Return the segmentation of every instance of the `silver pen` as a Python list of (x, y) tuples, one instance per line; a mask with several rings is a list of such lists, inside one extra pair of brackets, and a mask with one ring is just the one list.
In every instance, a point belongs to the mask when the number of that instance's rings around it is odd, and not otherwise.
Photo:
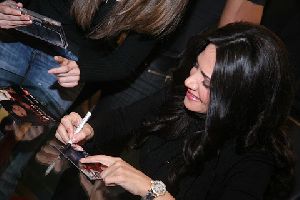
[[(91, 111), (88, 111), (85, 116), (81, 121), (80, 123), (77, 127), (74, 132), (74, 135), (78, 134), (82, 129), (83, 127), (89, 119), (91, 116)], [(47, 176), (53, 169), (54, 168), (57, 161), (58, 160), (60, 159), (60, 153), (48, 167), (45, 172), (45, 176)], [(72, 139), (70, 139), (67, 144), (64, 148), (65, 149), (69, 148), (72, 144), (73, 143)]]

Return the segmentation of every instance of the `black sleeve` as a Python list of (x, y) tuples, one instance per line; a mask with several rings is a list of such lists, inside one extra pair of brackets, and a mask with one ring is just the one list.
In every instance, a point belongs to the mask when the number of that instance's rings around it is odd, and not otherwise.
[(140, 127), (143, 121), (157, 114), (159, 111), (161, 103), (165, 101), (166, 95), (168, 91), (163, 89), (159, 91), (152, 95), (138, 101), (128, 106), (121, 107), (117, 109), (113, 109), (104, 110), (98, 103), (93, 111), (92, 116), (89, 123), (93, 128), (95, 133), (93, 139), (95, 144), (101, 148), (102, 145), (109, 144), (114, 140), (121, 140), (128, 137), (132, 131)]
[(133, 73), (137, 67), (139, 67), (143, 62), (155, 45), (157, 40), (142, 35), (133, 33), (134, 34), (129, 34), (123, 44), (116, 48), (113, 52), (108, 54), (105, 56), (101, 56), (98, 52), (94, 51), (84, 48), (79, 51), (79, 59), (78, 63), (81, 71), (81, 80), (86, 81), (111, 81), (124, 79)]
[(265, 5), (266, 1), (267, 0), (248, 0), (256, 4), (263, 5)]
[(263, 155), (259, 153), (248, 156), (237, 164), (230, 172), (227, 177), (229, 177), (228, 184), (225, 189), (225, 193), (220, 200), (230, 200), (234, 199), (253, 200), (259, 200), (263, 199), (264, 194), (270, 181), (271, 175), (273, 174), (274, 170), (272, 159), (271, 160), (270, 155)]

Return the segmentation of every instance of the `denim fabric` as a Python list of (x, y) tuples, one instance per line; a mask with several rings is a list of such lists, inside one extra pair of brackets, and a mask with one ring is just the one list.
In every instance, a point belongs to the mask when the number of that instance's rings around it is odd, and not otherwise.
[[(53, 104), (57, 106), (57, 110), (59, 110), (61, 115), (68, 109), (71, 104), (78, 95), (80, 91), (80, 87), (70, 88), (64, 88), (59, 85), (55, 76), (51, 74), (48, 74), (48, 70), (54, 67), (58, 67), (58, 63), (54, 60), (53, 56), (51, 56), (39, 50), (32, 48), (31, 47), (19, 42), (14, 42), (12, 43), (0, 43), (0, 69), (5, 70), (12, 73), (24, 78), (22, 84), (25, 88), (27, 84), (28, 86), (33, 85), (38, 88), (53, 101)], [(67, 50), (61, 49), (60, 51), (61, 55), (67, 58), (72, 59), (77, 61), (77, 57)], [(6, 84), (2, 81), (7, 78), (0, 73), (0, 80), (1, 86)], [(50, 100), (44, 98), (40, 95), (41, 101), (45, 101)], [(18, 83), (19, 80), (14, 82)]]
[[(45, 105), (54, 105), (56, 113), (52, 113), (58, 116), (62, 116), (80, 92), (80, 86), (72, 89), (68, 88), (64, 88), (58, 85), (56, 77), (46, 72), (50, 69), (59, 65), (54, 59), (53, 56), (19, 42), (12, 42), (8, 43), (0, 42), (0, 86), (6, 86), (12, 84), (18, 84), (22, 83), (22, 86), (29, 89), (35, 97)], [(22, 174), (24, 168), (34, 153), (44, 141), (44, 136), (49, 135), (44, 133), (42, 137), (36, 140), (27, 144), (21, 145), (15, 149), (15, 154), (5, 169), (0, 172), (0, 199), (9, 199), (10, 196), (14, 191)], [(52, 53), (77, 61), (77, 57), (70, 52), (63, 49), (59, 49)], [(31, 89), (33, 85), (35, 89)]]

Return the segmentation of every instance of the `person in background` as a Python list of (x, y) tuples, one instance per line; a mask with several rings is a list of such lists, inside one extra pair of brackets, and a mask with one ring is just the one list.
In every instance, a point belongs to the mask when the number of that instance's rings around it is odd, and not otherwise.
[[(92, 81), (90, 85), (96, 85), (96, 87), (101, 89), (101, 96), (94, 110), (89, 123), (95, 132), (93, 138), (85, 145), (85, 149), (91, 153), (105, 153), (111, 155), (120, 155), (120, 153), (131, 138), (134, 129), (140, 126), (143, 120), (147, 120), (159, 112), (161, 105), (166, 101), (172, 81), (175, 85), (180, 82), (186, 77), (188, 68), (179, 69), (179, 72), (174, 72), (175, 75), (173, 79), (172, 73), (177, 69), (178, 61), (182, 55), (187, 42), (190, 37), (207, 29), (214, 26), (221, 26), (234, 21), (248, 21), (259, 24), (262, 16), (265, 0), (254, 1), (242, 0), (220, 0), (216, 1), (212, 4), (210, 0), (195, 0), (190, 1), (183, 19), (176, 30), (171, 35), (164, 38), (156, 48), (144, 65), (140, 67), (140, 72), (131, 79), (119, 82), (101, 82), (106, 74), (97, 74), (98, 69), (96, 65), (94, 69), (89, 71), (88, 81)], [(73, 187), (59, 189), (61, 185), (78, 181), (76, 176), (77, 171), (73, 172), (68, 172), (64, 173), (58, 188), (57, 194), (67, 193), (66, 190), (73, 191)], [(74, 139), (75, 141), (86, 140), (90, 136), (85, 136), (80, 133)], [(71, 198), (77, 198), (78, 195), (73, 193)], [(77, 192), (81, 188), (76, 188)], [(68, 194), (61, 198), (66, 198)], [(58, 198), (56, 195), (54, 199)]]
[[(250, 1), (246, 0), (219, 0), (212, 4), (210, 0), (195, 0), (189, 2), (187, 9), (182, 21), (174, 32), (169, 36), (163, 39), (147, 61), (145, 65), (140, 66), (140, 71), (130, 79), (117, 82), (105, 82), (105, 78), (107, 74), (98, 73), (98, 71), (103, 71), (96, 66), (89, 71), (89, 75), (86, 80), (88, 86), (94, 85), (101, 90), (101, 98), (97, 103), (89, 123), (96, 132), (93, 142), (102, 151), (117, 153), (127, 141), (132, 130), (140, 125), (142, 121), (156, 114), (159, 110), (161, 105), (167, 98), (171, 84), (174, 79), (174, 84), (181, 83), (188, 73), (188, 69), (184, 68), (177, 69), (178, 61), (182, 55), (187, 42), (190, 37), (214, 26), (221, 26), (234, 21), (248, 21), (254, 23), (259, 24), (262, 17), (265, 0)], [(119, 135), (118, 139), (114, 136)], [(81, 71), (86, 70), (80, 68)], [(123, 133), (121, 136), (119, 132)]]
[[(185, 8), (188, 0), (181, 0), (167, 1), (163, 0), (151, 1), (136, 0), (132, 1), (76, 0), (22, 0), (18, 2), (6, 0), (0, 2), (0, 25), (1, 29), (0, 44), (0, 70), (24, 77), (23, 86), (34, 84), (47, 95), (37, 97), (42, 104), (47, 105), (49, 96), (59, 115), (63, 115), (73, 102), (80, 92), (82, 85), (74, 84), (64, 80), (67, 73), (72, 80), (85, 76), (84, 69), (81, 73), (75, 65), (85, 69), (88, 73), (91, 67), (98, 66), (108, 80), (116, 80), (125, 79), (136, 70), (148, 55), (157, 42), (157, 37), (167, 34), (174, 28), (180, 19), (181, 14)], [(66, 49), (54, 46), (20, 33), (12, 28), (28, 25), (32, 23), (30, 16), (23, 15), (18, 7), (23, 7), (61, 22), (69, 45)], [(22, 155), (16, 157), (16, 160), (11, 160), (10, 164), (0, 176), (0, 199), (8, 199), (15, 187), (23, 169), (37, 148), (37, 145), (24, 145), (15, 151)], [(0, 85), (6, 78), (4, 73), (0, 73)], [(67, 62), (69, 67), (64, 67)]]
[[(140, 1), (129, 1), (75, 0), (71, 1), (65, 0), (48, 1), (40, 0), (24, 0), (19, 3), (8, 0), (0, 3), (0, 28), (9, 30), (1, 31), (0, 56), (1, 69), (26, 77), (23, 85), (26, 85), (26, 81), (34, 82), (54, 99), (59, 111), (63, 114), (75, 99), (80, 91), (77, 80), (80, 74), (83, 78), (88, 71), (95, 66), (104, 71), (106, 76), (107, 80), (119, 80), (125, 78), (132, 73), (142, 63), (156, 43), (157, 38), (155, 36), (167, 34), (174, 28), (180, 19), (180, 16), (186, 6), (188, 0), (168, 2), (159, 0), (155, 3)], [(69, 45), (67, 49), (65, 49), (45, 44), (41, 41), (23, 35), (11, 29), (20, 26), (28, 25), (32, 23), (30, 16), (23, 15), (17, 7), (24, 7), (40, 14), (61, 22)], [(87, 69), (80, 72), (78, 67)], [(68, 74), (69, 80), (64, 80)]]
[[(134, 195), (148, 199), (204, 199), (209, 200), (224, 199), (284, 199), (291, 189), (294, 161), (288, 135), (281, 130), (290, 110), (292, 99), (292, 82), (287, 53), (285, 47), (280, 39), (270, 31), (262, 26), (242, 22), (230, 24), (218, 29), (193, 37), (190, 41), (181, 64), (186, 67), (192, 67), (190, 74), (185, 81), (186, 93), (175, 95), (164, 108), (159, 116), (152, 121), (145, 123), (141, 130), (141, 137), (137, 143), (140, 150), (140, 163), (141, 171), (119, 158), (102, 155), (91, 156), (81, 159), (81, 163), (100, 163), (108, 167), (101, 172), (101, 177), (107, 186), (119, 185)], [(65, 143), (74, 138), (73, 131), (81, 119), (75, 112), (65, 117), (57, 130), (57, 138)], [(82, 131), (90, 139), (93, 135), (93, 129), (87, 123)]]

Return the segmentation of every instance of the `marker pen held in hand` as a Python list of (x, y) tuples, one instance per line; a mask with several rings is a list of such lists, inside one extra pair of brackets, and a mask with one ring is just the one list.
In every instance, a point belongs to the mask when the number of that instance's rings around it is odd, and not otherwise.
[[(81, 121), (79, 125), (77, 127), (74, 132), (74, 135), (78, 134), (82, 129), (83, 127), (89, 119), (91, 116), (91, 111), (88, 111), (84, 117)], [(68, 142), (68, 144), (72, 144), (73, 142), (71, 138)]]
[[(91, 116), (91, 111), (88, 111), (84, 118), (81, 121), (78, 127), (75, 129), (74, 134), (78, 134), (82, 129), (85, 124), (89, 119)], [(53, 169), (54, 168), (57, 161), (58, 160), (61, 158), (61, 154), (59, 154), (56, 159), (53, 160), (53, 161), (48, 167), (45, 172), (45, 176), (47, 176)], [(72, 144), (72, 140), (71, 138), (68, 142), (68, 143), (64, 148), (64, 149), (68, 149)]]

